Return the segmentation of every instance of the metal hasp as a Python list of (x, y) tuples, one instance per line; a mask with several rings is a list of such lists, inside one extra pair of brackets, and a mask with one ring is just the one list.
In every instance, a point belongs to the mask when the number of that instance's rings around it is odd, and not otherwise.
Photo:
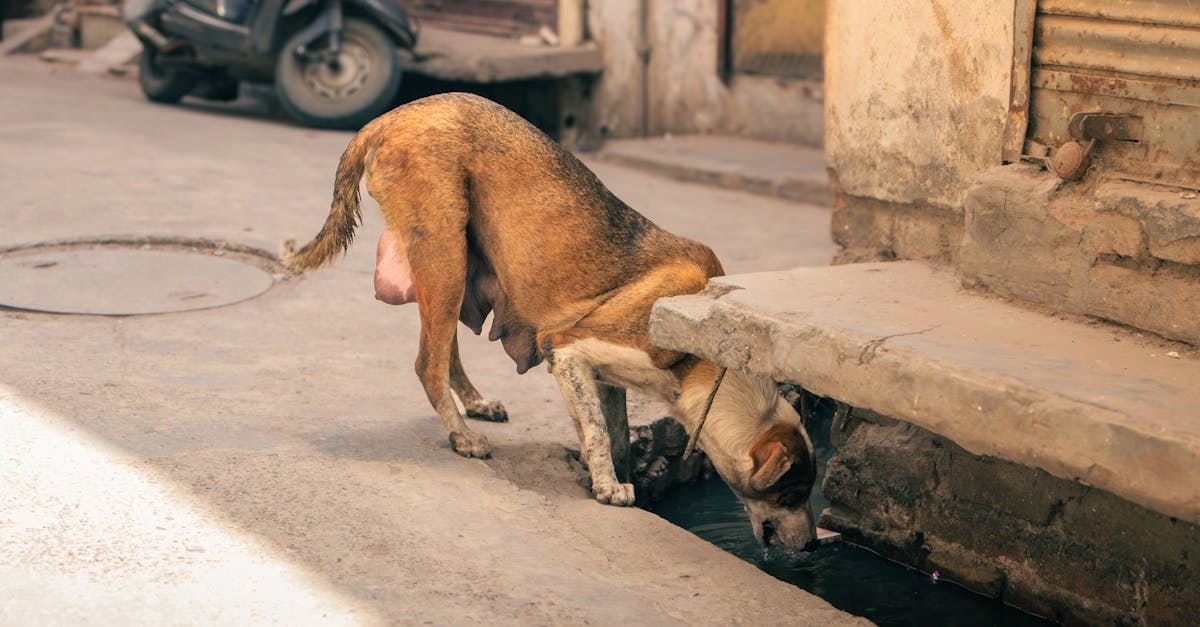
[(1080, 112), (1072, 115), (1068, 124), (1068, 132), (1076, 141), (1069, 141), (1055, 149), (1047, 161), (1047, 166), (1061, 178), (1071, 180), (1081, 177), (1086, 171), (1090, 163), (1089, 158), (1098, 141), (1116, 141), (1139, 142), (1142, 136), (1142, 119), (1135, 115), (1098, 112)]
[(1137, 142), (1141, 140), (1142, 134), (1142, 117), (1133, 115), (1096, 112), (1080, 112), (1073, 114), (1069, 121), (1068, 128), (1071, 136), (1078, 140), (1085, 141), (1089, 140), (1104, 141), (1126, 141)]
[[(1200, 9), (1194, 0), (1016, 0), (1013, 108), (1006, 135), (1005, 160), (1013, 161), (1018, 153), (1040, 158), (1041, 146), (1056, 146), (1058, 173), (1079, 173), (1078, 168), (1102, 170), (1106, 176), (1200, 190), (1200, 55)], [(1022, 119), (1020, 109), (1025, 106), (1023, 86), (1028, 81), (1027, 117)], [(1092, 140), (1098, 141), (1089, 153), (1087, 146)]]

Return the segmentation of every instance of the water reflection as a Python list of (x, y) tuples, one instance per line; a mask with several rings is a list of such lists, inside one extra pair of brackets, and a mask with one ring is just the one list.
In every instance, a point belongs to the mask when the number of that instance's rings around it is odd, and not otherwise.
[(943, 580), (935, 583), (929, 575), (885, 559), (867, 550), (843, 543), (828, 545), (811, 554), (774, 548), (765, 551), (755, 540), (744, 508), (723, 482), (715, 477), (680, 488), (652, 508), (655, 513), (753, 564), (768, 573), (823, 598), (839, 609), (865, 617), (883, 626), (902, 625), (1007, 626), (1011, 627), (1044, 626), (1052, 623)]

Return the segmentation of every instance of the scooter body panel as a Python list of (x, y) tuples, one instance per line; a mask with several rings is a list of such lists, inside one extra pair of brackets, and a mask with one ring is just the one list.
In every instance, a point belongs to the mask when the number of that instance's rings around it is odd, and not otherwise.
[(399, 47), (411, 50), (415, 45), (417, 35), (415, 24), (411, 22), (406, 11), (398, 3), (388, 0), (344, 0), (344, 5), (347, 11), (362, 12), (386, 28), (396, 40)]
[(161, 30), (169, 36), (187, 39), (198, 50), (208, 48), (231, 51), (245, 51), (250, 43), (250, 30), (245, 26), (224, 20), (216, 16), (201, 10), (188, 3), (179, 2), (171, 5), (161, 16)]

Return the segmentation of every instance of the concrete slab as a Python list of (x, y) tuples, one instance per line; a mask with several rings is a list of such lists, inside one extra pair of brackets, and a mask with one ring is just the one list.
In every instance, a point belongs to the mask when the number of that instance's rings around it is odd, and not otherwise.
[(414, 56), (401, 56), (401, 61), (406, 70), (445, 80), (472, 82), (498, 82), (539, 78), (556, 78), (579, 74), (598, 74), (603, 68), (601, 50), (593, 41), (576, 46), (534, 46), (524, 45), (515, 40), (450, 30), (426, 25), (422, 27)]
[(5, 431), (5, 449), (11, 457), (0, 465), (0, 553), (6, 557), (0, 564), (0, 622), (10, 625), (160, 624), (165, 621), (195, 624), (314, 624), (353, 625), (362, 623), (365, 609), (319, 580), (310, 571), (277, 558), (269, 545), (191, 503), (187, 494), (161, 481), (153, 472), (115, 447), (81, 433), (35, 404), (21, 401), (13, 390), (0, 383), (0, 421)]
[(1125, 329), (1062, 319), (963, 291), (955, 277), (912, 262), (799, 269), (716, 278), (704, 293), (662, 300), (655, 306), (651, 336), (658, 345), (695, 353), (728, 366), (748, 369), (802, 385), (814, 392), (907, 421), (953, 440), (972, 453), (1013, 461), (1103, 489), (1148, 508), (1192, 522), (1200, 521), (1200, 364), (1194, 349), (1139, 335)]
[(831, 197), (823, 150), (801, 145), (760, 141), (730, 136), (698, 135), (608, 140), (596, 155), (603, 160), (644, 169), (685, 181), (701, 183), (822, 205), (831, 204)]

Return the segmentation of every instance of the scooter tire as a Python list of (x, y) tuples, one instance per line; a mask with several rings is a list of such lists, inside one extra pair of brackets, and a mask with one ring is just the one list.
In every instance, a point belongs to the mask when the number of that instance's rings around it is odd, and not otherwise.
[(169, 104), (177, 103), (196, 86), (198, 79), (194, 74), (182, 69), (166, 67), (159, 61), (160, 53), (152, 48), (146, 46), (139, 57), (138, 66), (138, 83), (147, 99), (153, 102)]
[(343, 23), (342, 48), (337, 69), (306, 62), (293, 53), (302, 43), (297, 33), (284, 45), (276, 65), (275, 88), (281, 105), (294, 119), (309, 127), (348, 130), (356, 130), (391, 107), (398, 91), (402, 75), (396, 43), (381, 27), (370, 21), (348, 16)]

